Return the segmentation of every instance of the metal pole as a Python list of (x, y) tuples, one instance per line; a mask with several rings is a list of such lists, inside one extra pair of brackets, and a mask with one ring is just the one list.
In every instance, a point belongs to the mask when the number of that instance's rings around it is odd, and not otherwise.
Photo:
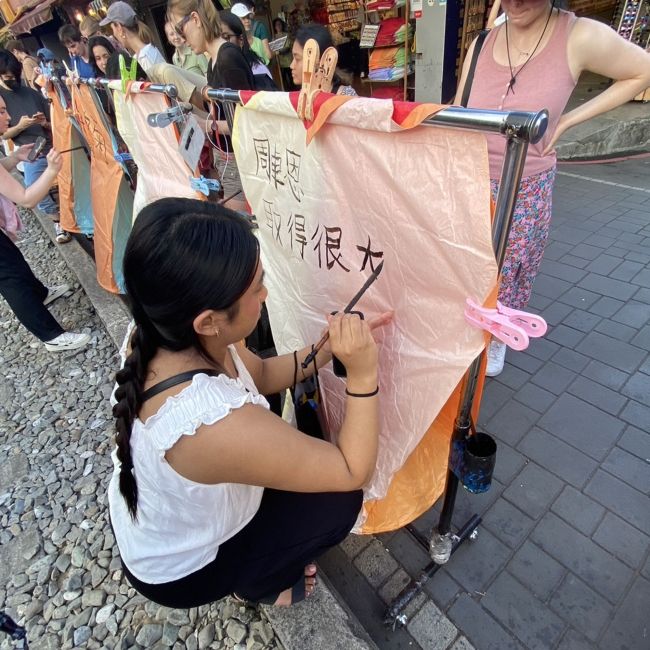
[[(533, 114), (509, 114), (502, 124), (507, 136), (506, 150), (498, 192), (492, 231), (493, 246), (498, 267), (502, 267), (527, 150), (529, 142), (538, 142), (544, 134), (548, 121), (548, 115), (543, 111), (533, 118)], [(475, 532), (482, 519), (474, 514), (455, 536), (451, 533), (451, 526), (459, 482), (458, 477), (448, 468), (443, 503), (437, 529), (432, 532), (429, 549), (433, 562), (423, 569), (417, 581), (411, 581), (389, 606), (384, 617), (384, 623), (389, 626), (406, 623), (406, 619), (402, 612), (435, 573), (438, 567), (446, 563), (458, 547)], [(466, 374), (461, 399), (450, 446), (450, 459), (454, 442), (465, 437), (469, 433), (471, 425), (471, 411), (478, 382), (481, 359), (480, 355), (471, 364)], [(489, 130), (493, 127), (492, 116), (478, 116)], [(460, 115), (451, 115), (452, 120), (460, 119)], [(415, 537), (422, 543), (420, 535)]]
[[(467, 129), (504, 135), (507, 139), (506, 149), (497, 198), (492, 233), (493, 246), (499, 271), (502, 266), (527, 149), (529, 143), (537, 143), (543, 136), (548, 125), (548, 112), (544, 110), (537, 112), (507, 112), (464, 108), (451, 106), (423, 120), (425, 125)], [(451, 534), (451, 525), (459, 481), (453, 472), (448, 469), (443, 505), (438, 526), (429, 543), (429, 552), (434, 561), (424, 569), (417, 581), (412, 581), (389, 606), (383, 621), (388, 625), (407, 622), (404, 615), (400, 614), (438, 569), (464, 541), (473, 534), (481, 519), (476, 514), (462, 527), (457, 535)], [(471, 410), (478, 383), (481, 360), (480, 355), (471, 364), (466, 374), (461, 399), (452, 437), (452, 442), (469, 433), (471, 425)], [(208, 89), (207, 96), (210, 100), (233, 104), (241, 103), (239, 92), (228, 89)], [(425, 537), (410, 528), (420, 543), (426, 543)]]
[[(496, 260), (500, 271), (505, 255), (508, 237), (529, 141), (515, 136), (509, 136), (507, 142), (492, 231)], [(434, 561), (443, 564), (450, 560), (452, 545), (451, 524), (459, 482), (458, 478), (449, 468), (447, 473), (443, 504), (437, 529), (433, 531), (429, 547), (430, 555)], [(450, 446), (450, 459), (454, 443), (468, 435), (471, 424), (471, 411), (478, 382), (482, 355), (479, 355), (471, 364), (466, 374), (461, 399)]]
[[(506, 150), (496, 204), (492, 232), (493, 245), (499, 272), (503, 264), (517, 196), (522, 175), (528, 145), (527, 141), (512, 137), (507, 139)], [(478, 380), (481, 357), (479, 356), (469, 368), (456, 422), (456, 426), (462, 428), (469, 427), (472, 404)]]
[[(146, 87), (141, 92), (151, 92), (164, 94), (171, 99), (177, 98), (178, 94), (176, 86), (173, 84), (157, 84), (146, 82), (135, 82), (143, 85)], [(78, 82), (94, 87), (100, 86), (109, 87), (110, 83), (121, 80), (113, 80), (105, 78), (80, 78)]]
[[(483, 132), (497, 133), (509, 137), (516, 137), (532, 143), (538, 142), (545, 132), (548, 124), (548, 113), (545, 109), (536, 113), (526, 112), (507, 112), (449, 106), (429, 117), (424, 119), (422, 123), (426, 125), (434, 125), (475, 130)], [(239, 91), (228, 89), (209, 89), (206, 93), (207, 97), (213, 101), (241, 103)]]
[[(432, 578), (442, 565), (434, 561), (432, 561), (423, 568), (420, 573), (418, 578), (410, 581), (390, 604), (385, 613), (383, 621), (386, 626), (394, 629), (397, 625), (405, 625), (407, 622), (407, 617), (401, 613), (417, 595), (428, 581)], [(481, 519), (477, 515), (473, 515), (453, 539), (450, 551), (450, 555), (456, 552), (463, 542), (472, 537), (477, 526), (481, 523)]]

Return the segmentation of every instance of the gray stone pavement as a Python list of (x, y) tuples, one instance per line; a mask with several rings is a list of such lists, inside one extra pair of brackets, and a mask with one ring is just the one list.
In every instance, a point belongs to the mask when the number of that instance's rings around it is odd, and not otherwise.
[[(321, 561), (326, 573), (380, 648), (469, 648), (466, 638), (479, 650), (503, 650), (512, 648), (574, 650), (590, 648), (638, 650), (649, 647), (648, 612), (650, 608), (650, 502), (650, 158), (605, 165), (561, 165), (557, 180), (551, 238), (529, 309), (542, 314), (550, 325), (548, 334), (521, 353), (508, 352), (504, 373), (486, 383), (479, 421), (480, 428), (494, 435), (499, 444), (493, 489), (480, 496), (460, 490), (453, 523), (459, 527), (475, 512), (483, 517), (477, 541), (467, 542), (425, 586), (424, 593), (410, 606), (408, 627), (393, 632), (383, 629), (381, 621), (386, 602), (427, 564), (430, 557), (405, 529), (371, 538), (351, 537)], [(414, 524), (427, 536), (438, 516), (439, 503)]]

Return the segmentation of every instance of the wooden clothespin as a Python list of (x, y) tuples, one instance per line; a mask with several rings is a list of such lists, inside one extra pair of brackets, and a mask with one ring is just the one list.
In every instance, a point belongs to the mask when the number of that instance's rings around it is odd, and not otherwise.
[(298, 101), (297, 112), (300, 119), (314, 121), (313, 101), (319, 92), (332, 92), (332, 81), (336, 68), (338, 54), (335, 48), (329, 46), (321, 58), (318, 44), (314, 39), (310, 39), (306, 42), (303, 52), (303, 74), (302, 85)]

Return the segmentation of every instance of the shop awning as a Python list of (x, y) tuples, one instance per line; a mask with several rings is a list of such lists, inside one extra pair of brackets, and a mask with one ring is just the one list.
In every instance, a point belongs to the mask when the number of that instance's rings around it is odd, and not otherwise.
[(52, 16), (51, 6), (57, 0), (45, 0), (40, 2), (14, 20), (9, 27), (9, 30), (16, 35), (28, 32), (32, 29), (51, 20)]

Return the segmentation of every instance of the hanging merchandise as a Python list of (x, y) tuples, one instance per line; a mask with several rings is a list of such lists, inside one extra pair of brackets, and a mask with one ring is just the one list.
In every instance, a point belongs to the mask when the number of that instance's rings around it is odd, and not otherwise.
[[(615, 9), (611, 25), (616, 30), (619, 35), (633, 43), (643, 48), (647, 51), (650, 51), (650, 0), (619, 0)], [(637, 95), (633, 100), (645, 102), (650, 101), (650, 87)]]
[(614, 16), (614, 25), (618, 34), (622, 37), (639, 46), (647, 50), (650, 45), (650, 0), (623, 0), (618, 6)]
[[(369, 43), (368, 76), (366, 82), (371, 84), (371, 96), (378, 97), (405, 100), (411, 96), (412, 82), (409, 86), (409, 79), (413, 72), (413, 62), (411, 49), (414, 39), (414, 25), (409, 19), (409, 3), (396, 3), (391, 0), (388, 2), (371, 1), (365, 4), (365, 14), (366, 26), (375, 25), (379, 27), (374, 43)], [(388, 91), (379, 84), (392, 84), (398, 82), (402, 82)]]
[(360, 30), (359, 11), (360, 3), (356, 0), (315, 0), (310, 3), (310, 8), (311, 16), (313, 21), (330, 27), (330, 31), (345, 34), (349, 32)]
[(462, 18), (462, 29), (458, 47), (457, 64), (457, 74), (459, 79), (464, 60), (469, 47), (481, 31), (485, 28), (488, 10), (491, 3), (487, 0), (467, 0), (463, 3)]

